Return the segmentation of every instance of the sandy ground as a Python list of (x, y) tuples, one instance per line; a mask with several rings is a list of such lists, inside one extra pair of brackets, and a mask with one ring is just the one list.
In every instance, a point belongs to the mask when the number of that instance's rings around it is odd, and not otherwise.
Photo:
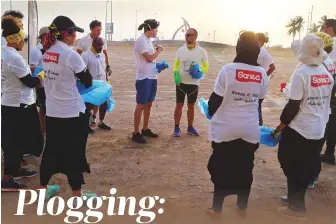
[[(185, 134), (186, 126), (186, 114), (183, 115), (181, 127), (184, 133), (181, 138), (171, 137), (174, 125), (173, 116), (175, 97), (175, 89), (171, 71), (165, 71), (159, 75), (159, 82), (157, 98), (153, 106), (150, 124), (150, 128), (161, 135), (157, 140), (150, 140), (148, 145), (138, 145), (131, 142), (131, 133), (133, 129), (133, 114), (135, 106), (135, 68), (132, 44), (114, 44), (109, 47), (109, 54), (112, 61), (113, 74), (111, 78), (113, 89), (113, 95), (117, 103), (115, 111), (107, 115), (106, 121), (113, 126), (113, 130), (109, 132), (97, 130), (95, 134), (89, 137), (87, 155), (93, 172), (86, 176), (86, 183), (85, 188), (96, 192), (100, 195), (109, 196), (109, 190), (113, 187), (118, 189), (116, 196), (135, 196), (139, 201), (142, 197), (158, 195), (166, 199), (164, 205), (156, 204), (154, 212), (161, 208), (165, 209), (163, 215), (158, 215), (153, 223), (163, 224), (196, 223), (212, 223), (204, 214), (205, 209), (211, 204), (213, 188), (206, 166), (211, 152), (210, 143), (207, 139), (208, 129), (208, 122), (197, 109), (195, 123), (202, 137), (192, 137)], [(239, 219), (235, 213), (235, 196), (226, 199), (223, 217), (223, 223), (259, 223), (266, 220), (275, 224), (290, 223), (296, 223), (279, 217), (276, 210), (279, 205), (279, 196), (286, 194), (286, 182), (277, 159), (277, 149), (261, 146), (256, 154), (254, 174), (254, 181), (246, 220)], [(307, 223), (319, 223), (330, 224), (335, 223), (336, 217), (336, 167), (324, 165), (319, 184), (315, 190), (310, 190), (307, 195), (308, 219)], [(265, 125), (275, 127), (279, 121), (279, 117), (285, 102), (285, 98), (279, 90), (280, 83), (287, 81), (297, 62), (289, 50), (271, 50), (277, 69), (270, 84), (267, 97), (263, 104)], [(2, 193), (2, 220), (4, 224), (39, 223), (62, 223), (66, 216), (65, 212), (58, 216), (36, 216), (36, 204), (25, 207), (25, 216), (15, 216), (18, 199), (18, 193)], [(222, 66), (232, 61), (234, 56), (234, 48), (207, 48), (211, 67), (209, 75), (202, 81), (199, 96), (208, 98), (213, 90), (214, 79)], [(105, 202), (101, 210), (105, 214), (103, 220), (99, 223), (136, 223), (137, 216), (106, 216), (107, 206)], [(64, 176), (56, 175), (51, 182), (61, 184), (60, 196), (67, 200), (71, 195), (71, 191)], [(160, 58), (172, 64), (177, 47), (166, 47)], [(28, 167), (38, 169), (39, 159), (35, 158), (28, 158)], [(39, 177), (23, 181), (32, 188), (38, 187)]]

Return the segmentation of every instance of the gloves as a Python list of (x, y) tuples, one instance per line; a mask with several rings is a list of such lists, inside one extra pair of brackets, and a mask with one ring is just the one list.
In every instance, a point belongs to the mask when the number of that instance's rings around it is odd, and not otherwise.
[(282, 132), (279, 128), (278, 126), (276, 129), (272, 131), (271, 136), (276, 139), (280, 139), (278, 138), (280, 137)]
[(180, 71), (174, 71), (174, 80), (176, 85), (179, 86), (181, 82), (181, 76), (179, 72)]
[(40, 77), (40, 80), (43, 80), (45, 78), (45, 74), (43, 70), (37, 74), (37, 77)]
[(201, 70), (199, 65), (197, 64), (192, 64), (190, 67), (189, 73), (192, 77), (194, 79), (202, 79), (203, 75), (203, 72)]
[(107, 65), (106, 68), (106, 73), (109, 75), (107, 76), (111, 76), (112, 72), (110, 65)]

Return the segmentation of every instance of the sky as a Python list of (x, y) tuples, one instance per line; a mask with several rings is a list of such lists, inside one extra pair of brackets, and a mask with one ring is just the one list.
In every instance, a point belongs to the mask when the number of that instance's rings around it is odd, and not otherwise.
[[(182, 17), (188, 21), (191, 27), (196, 28), (199, 32), (199, 40), (206, 41), (213, 41), (228, 44), (232, 44), (236, 43), (237, 36), (240, 30), (249, 30), (257, 32), (268, 32), (270, 39), (270, 45), (282, 45), (286, 47), (290, 45), (292, 37), (288, 36), (286, 25), (292, 17), (301, 16), (305, 19), (304, 29), (301, 36), (306, 35), (308, 15), (314, 5), (313, 16), (313, 22), (317, 23), (324, 14), (331, 18), (336, 18), (336, 0), (182, 0), (112, 0), (112, 20), (114, 24), (114, 29), (113, 40), (120, 40), (133, 38), (140, 35), (140, 32), (136, 31), (136, 24), (139, 25), (147, 18), (153, 18), (160, 21), (159, 34), (159, 39), (171, 39), (176, 29), (183, 24)], [(41, 1), (37, 1), (39, 13), (39, 27), (49, 25), (56, 16), (63, 15), (70, 17), (77, 25), (85, 29), (85, 33), (89, 33), (89, 24), (93, 19), (97, 19), (101, 21), (105, 24), (105, 16), (106, 4), (108, 9), (107, 21), (110, 21), (111, 11), (111, 2), (101, 1), (48, 1), (45, 0)], [(12, 0), (12, 7), (28, 15), (28, 5), (27, 1), (18, 1)], [(10, 8), (10, 2), (5, 0), (1, 0), (1, 14)], [(183, 39), (183, 34), (181, 31), (176, 39)], [(24, 21), (25, 29), (27, 29), (27, 15)], [(78, 34), (79, 37), (86, 34)]]

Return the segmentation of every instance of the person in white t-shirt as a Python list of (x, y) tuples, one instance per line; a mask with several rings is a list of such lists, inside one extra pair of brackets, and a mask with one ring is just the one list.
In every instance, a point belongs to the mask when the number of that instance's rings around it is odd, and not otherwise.
[(196, 99), (197, 101), (200, 79), (193, 78), (189, 73), (193, 65), (199, 65), (202, 73), (207, 73), (209, 68), (208, 59), (206, 51), (196, 42), (198, 34), (197, 30), (193, 28), (189, 28), (186, 32), (185, 39), (186, 37), (186, 44), (177, 51), (176, 58), (174, 64), (174, 74), (176, 86), (176, 106), (174, 116), (175, 125), (174, 134), (175, 137), (180, 137), (181, 135), (180, 127), (179, 127), (183, 109), (185, 98), (187, 95), (188, 106), (188, 110), (187, 114), (188, 120), (188, 127), (187, 132), (191, 135), (199, 136), (198, 131), (193, 127), (194, 117), (194, 110)]
[[(269, 39), (265, 34), (261, 33), (257, 33), (258, 38), (260, 47), (261, 47), (259, 56), (258, 57), (258, 64), (263, 68), (264, 68), (268, 77), (268, 82), (270, 79), (272, 74), (275, 70), (275, 67), (274, 62), (269, 52), (266, 50), (265, 45), (267, 42), (268, 44)], [(262, 106), (262, 101), (259, 106), (259, 121), (260, 121), (259, 125), (261, 126), (263, 125)]]
[(257, 60), (260, 50), (256, 34), (252, 32), (243, 31), (238, 39), (236, 50), (237, 54), (233, 63), (225, 65), (220, 71), (215, 83), (214, 90), (208, 102), (209, 110), (209, 114), (211, 118), (209, 126), (209, 139), (212, 143), (213, 152), (209, 160), (208, 167), (214, 187), (213, 206), (206, 211), (211, 216), (219, 217), (222, 210), (223, 203), (226, 196), (233, 195), (238, 195), (237, 206), (237, 210), (238, 214), (245, 216), (249, 196), (253, 179), (254, 153), (258, 149), (260, 140), (258, 107), (259, 103), (265, 96), (267, 89), (267, 75), (264, 69), (259, 66)]
[(287, 180), (288, 193), (286, 197), (281, 197), (282, 201), (288, 203), (288, 207), (281, 207), (278, 211), (280, 215), (297, 219), (302, 220), (306, 219), (305, 194), (312, 177), (314, 176), (320, 162), (319, 154), (324, 142), (324, 136), (325, 130), (329, 117), (331, 96), (334, 80), (322, 63), (327, 58), (322, 39), (314, 35), (308, 35), (301, 41), (296, 41), (292, 43), (292, 48), (301, 64), (296, 69), (294, 72), (289, 93), (289, 100), (282, 113), (280, 119), (281, 123), (276, 129), (273, 134), (276, 138), (282, 132), (278, 150), (278, 157), (279, 161)]
[[(42, 66), (42, 61), (44, 52), (43, 51), (43, 47), (42, 42), (46, 35), (49, 31), (48, 27), (42, 27), (39, 32), (38, 42), (37, 46), (32, 49), (30, 53), (29, 62), (30, 66), (33, 67)], [(41, 125), (41, 129), (44, 134), (46, 133), (45, 122), (45, 115), (46, 111), (45, 104), (45, 91), (42, 82), (42, 85), (36, 88), (36, 94), (37, 100), (36, 98), (36, 103), (39, 108), (39, 116)]]
[[(321, 29), (321, 31), (326, 33), (328, 34), (333, 38), (334, 42), (334, 46), (336, 46), (336, 20), (334, 19), (327, 19)], [(336, 62), (336, 47), (334, 47), (332, 51), (329, 55), (330, 58)]]
[(30, 68), (28, 64), (20, 54), (24, 47), (24, 41), (25, 35), (22, 29), (20, 19), (10, 16), (3, 16), (1, 21), (2, 35), (6, 40), (6, 46), (1, 46), (1, 76), (2, 80), (1, 113), (1, 146), (4, 153), (4, 175), (1, 182), (1, 191), (17, 191), (26, 187), (26, 185), (14, 181), (24, 178), (33, 177), (39, 174), (35, 171), (21, 168), (21, 160), (24, 154), (28, 153), (37, 157), (41, 155), (43, 148), (43, 137), (41, 132), (37, 109), (35, 104), (34, 87), (40, 84), (43, 77), (43, 72), (36, 77), (32, 77)]
[[(103, 39), (99, 37), (94, 37), (92, 43), (92, 47), (87, 51), (81, 55), (84, 61), (84, 62), (93, 78), (93, 80), (99, 80), (108, 81), (107, 75), (106, 74), (106, 70), (105, 57), (102, 51), (104, 44)], [(107, 102), (106, 102), (99, 107), (99, 120), (98, 127), (104, 130), (111, 130), (111, 127), (105, 124), (104, 121), (105, 116), (107, 109)], [(95, 107), (94, 112), (92, 116), (94, 123), (96, 120), (96, 116), (98, 111), (98, 107)]]
[[(135, 85), (137, 93), (136, 96), (136, 102), (137, 104), (134, 115), (134, 131), (131, 139), (135, 142), (144, 144), (148, 142), (144, 137), (158, 138), (158, 135), (152, 132), (148, 127), (152, 104), (155, 99), (157, 90), (157, 78), (156, 59), (163, 50), (162, 46), (156, 46), (155, 50), (150, 38), (156, 37), (159, 24), (156, 20), (147, 20), (139, 26), (138, 30), (144, 29), (144, 33), (136, 40), (134, 48), (136, 63), (136, 83)], [(140, 134), (140, 125), (142, 114), (144, 114), (144, 119), (142, 132)]]
[(47, 189), (46, 200), (47, 200), (60, 189), (57, 185), (48, 188), (48, 183), (54, 174), (61, 173), (65, 174), (71, 187), (73, 196), (82, 196), (81, 188), (84, 183), (84, 172), (90, 173), (90, 167), (87, 161), (85, 153), (88, 134), (87, 130), (89, 117), (85, 112), (86, 108), (83, 99), (79, 93), (76, 84), (78, 79), (87, 88), (92, 85), (92, 77), (88, 71), (84, 62), (80, 55), (69, 46), (73, 45), (76, 39), (76, 32), (85, 32), (82, 28), (77, 27), (73, 21), (69, 18), (64, 16), (57, 16), (49, 27), (49, 32), (43, 45), (44, 54), (42, 63), (43, 69), (46, 73), (44, 85), (46, 96), (46, 125), (47, 129), (46, 144), (43, 154), (40, 169), (40, 181), (41, 187)]
[[(89, 50), (92, 46), (92, 44), (93, 38), (101, 36), (100, 35), (102, 30), (102, 26), (101, 22), (97, 20), (93, 20), (90, 24), (90, 33), (79, 40), (77, 48), (77, 52), (80, 54)], [(102, 40), (104, 41), (103, 52), (104, 56), (105, 54), (106, 72), (110, 75), (111, 73), (111, 68), (109, 62), (109, 58), (107, 52), (107, 42), (103, 37)]]

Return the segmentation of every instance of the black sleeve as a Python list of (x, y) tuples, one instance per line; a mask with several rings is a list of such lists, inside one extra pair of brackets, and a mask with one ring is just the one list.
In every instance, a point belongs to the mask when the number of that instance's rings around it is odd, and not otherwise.
[(39, 78), (35, 77), (31, 77), (33, 76), (30, 74), (26, 75), (25, 77), (21, 78), (20, 79), (21, 82), (25, 85), (30, 88), (34, 88), (36, 85), (40, 84), (40, 82)]
[(291, 122), (295, 117), (299, 111), (300, 107), (301, 100), (293, 100), (289, 99), (289, 102), (288, 102), (283, 110), (282, 115), (281, 113), (280, 119), (281, 123), (286, 124), (284, 125), (289, 125)]
[(208, 103), (208, 111), (210, 116), (212, 117), (216, 112), (222, 103), (223, 99), (224, 98), (220, 96), (213, 92), (210, 97)]
[(86, 88), (88, 88), (92, 86), (92, 77), (89, 71), (87, 70), (89, 69), (86, 69), (79, 73), (76, 73), (75, 75)]

